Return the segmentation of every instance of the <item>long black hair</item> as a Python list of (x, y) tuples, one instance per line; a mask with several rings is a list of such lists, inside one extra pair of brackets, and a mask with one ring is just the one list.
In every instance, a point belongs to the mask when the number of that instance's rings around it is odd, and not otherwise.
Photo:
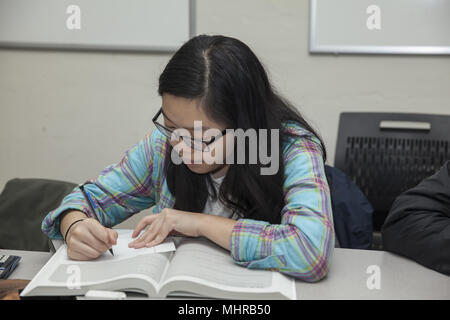
[[(172, 57), (160, 76), (158, 92), (161, 96), (165, 93), (189, 99), (199, 99), (202, 107), (207, 116), (219, 123), (227, 124), (227, 128), (247, 130), (253, 128), (258, 133), (260, 129), (279, 129), (279, 140), (279, 168), (275, 175), (260, 175), (260, 169), (266, 165), (261, 164), (259, 157), (256, 164), (248, 164), (248, 140), (245, 147), (246, 164), (231, 164), (217, 194), (214, 188), (210, 188), (214, 200), (218, 197), (223, 204), (241, 217), (277, 223), (281, 221), (280, 212), (284, 204), (283, 188), (284, 172), (282, 149), (283, 138), (290, 134), (283, 130), (282, 122), (294, 121), (317, 137), (322, 144), (324, 162), (326, 158), (324, 144), (318, 135), (293, 106), (280, 96), (271, 85), (263, 66), (248, 46), (239, 40), (223, 36), (199, 35), (186, 42)], [(171, 160), (172, 147), (168, 145), (164, 166), (168, 187), (175, 199), (174, 209), (193, 212), (202, 212), (209, 194), (207, 185), (212, 186), (210, 174), (198, 174), (193, 172), (183, 163), (176, 165)], [(271, 146), (269, 145), (267, 154), (271, 154)]]

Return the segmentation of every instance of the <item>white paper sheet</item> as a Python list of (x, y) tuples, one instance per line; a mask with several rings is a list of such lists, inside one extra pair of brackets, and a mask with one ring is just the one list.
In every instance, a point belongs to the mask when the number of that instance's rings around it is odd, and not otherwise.
[(167, 237), (161, 244), (154, 246), (150, 248), (144, 248), (136, 249), (128, 247), (128, 244), (133, 241), (138, 237), (132, 239), (133, 230), (116, 230), (119, 236), (116, 245), (112, 247), (115, 256), (120, 257), (130, 256), (134, 256), (138, 254), (157, 253), (172, 251), (176, 251), (175, 245), (171, 237)]
[[(114, 257), (109, 251), (104, 252), (101, 256), (93, 260), (87, 261), (77, 261), (77, 263), (85, 263), (103, 261), (111, 261), (124, 259), (144, 254), (155, 253), (160, 253), (164, 252), (175, 251), (176, 249), (174, 241), (171, 237), (167, 237), (161, 244), (148, 248), (144, 247), (139, 249), (131, 248), (128, 247), (128, 244), (136, 239), (132, 237), (133, 230), (123, 229), (116, 229), (118, 235), (117, 244), (112, 247), (114, 253)], [(62, 263), (69, 263), (74, 261), (69, 259), (66, 251), (63, 257), (64, 257)]]

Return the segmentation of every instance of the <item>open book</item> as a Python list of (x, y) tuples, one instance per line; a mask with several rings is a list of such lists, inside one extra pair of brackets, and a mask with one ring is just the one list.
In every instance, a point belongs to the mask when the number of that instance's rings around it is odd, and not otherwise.
[(77, 261), (68, 259), (65, 245), (61, 246), (22, 292), (20, 296), (66, 296), (83, 295), (89, 290), (108, 290), (143, 293), (153, 298), (163, 298), (169, 296), (203, 297), (225, 299), (296, 299), (295, 280), (275, 271), (250, 269), (235, 264), (228, 251), (205, 238), (169, 237), (161, 244), (152, 248), (135, 249), (127, 247), (131, 240), (132, 230), (117, 230), (119, 234), (117, 245), (113, 246), (114, 256), (107, 252), (93, 261)]

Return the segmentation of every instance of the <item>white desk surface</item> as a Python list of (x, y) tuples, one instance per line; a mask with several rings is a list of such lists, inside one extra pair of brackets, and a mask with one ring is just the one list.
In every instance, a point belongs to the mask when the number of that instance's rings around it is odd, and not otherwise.
[[(380, 251), (345, 249), (335, 248), (331, 268), (327, 277), (318, 283), (307, 283), (300, 281), (296, 281), (297, 299), (450, 299), (450, 276), (444, 275), (424, 267), (412, 261), (388, 252)], [(47, 252), (36, 252), (0, 249), (0, 253), (18, 255), (23, 258), (9, 279), (31, 279), (52, 255)], [(380, 289), (368, 289), (366, 280), (373, 275), (367, 273), (367, 268), (372, 265), (378, 266), (380, 271)]]

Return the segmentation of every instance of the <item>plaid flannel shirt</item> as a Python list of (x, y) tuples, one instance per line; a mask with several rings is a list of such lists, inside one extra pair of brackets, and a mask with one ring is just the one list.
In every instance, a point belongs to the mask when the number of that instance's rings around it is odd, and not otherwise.
[[(250, 219), (238, 219), (232, 231), (230, 239), (230, 254), (235, 263), (248, 268), (277, 270), (282, 273), (309, 282), (314, 282), (323, 278), (329, 271), (335, 239), (329, 186), (326, 179), (321, 145), (318, 139), (309, 132), (293, 122), (285, 122), (285, 128), (302, 136), (283, 145), (283, 160), (285, 168), (283, 189), (285, 204), (280, 213), (282, 223), (276, 224)], [(126, 151), (121, 161), (105, 168), (96, 178), (89, 180), (85, 188), (94, 202), (94, 214), (90, 209), (78, 187), (65, 197), (59, 207), (47, 214), (42, 223), (42, 230), (52, 239), (61, 239), (59, 215), (69, 209), (80, 210), (90, 217), (95, 217), (102, 225), (110, 227), (119, 223), (136, 213), (153, 206), (153, 213), (157, 213), (166, 207), (173, 208), (175, 201), (174, 196), (170, 193), (162, 171), (169, 140), (156, 129)]]

